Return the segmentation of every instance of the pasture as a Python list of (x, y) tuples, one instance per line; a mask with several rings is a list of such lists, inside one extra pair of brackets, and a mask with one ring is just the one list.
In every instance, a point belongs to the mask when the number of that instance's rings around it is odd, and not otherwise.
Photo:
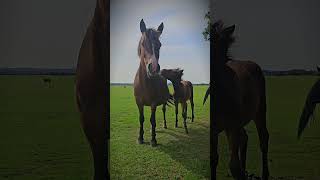
[[(52, 80), (52, 87), (48, 87), (42, 80), (44, 76), (0, 76), (0, 179), (36, 180), (41, 179), (90, 179), (93, 173), (92, 162), (89, 148), (81, 128), (74, 97), (74, 76), (49, 76)], [(134, 101), (133, 90), (131, 86), (111, 86), (111, 137), (110, 158), (112, 179), (208, 179), (210, 174), (209, 163), (209, 103), (202, 107), (202, 100), (207, 86), (195, 86), (195, 122), (191, 123), (188, 118), (189, 135), (185, 135), (182, 124), (181, 109), (179, 105), (179, 128), (174, 129), (174, 106), (167, 108), (167, 121), (168, 129), (163, 129), (163, 119), (161, 107), (158, 107), (156, 116), (157, 122), (157, 138), (159, 146), (153, 148), (149, 145), (150, 139), (150, 108), (145, 107), (145, 144), (141, 145), (137, 144), (138, 129), (139, 125), (137, 108)], [(267, 77), (267, 123), (270, 135), (269, 156), (269, 163), (271, 179), (302, 179), (311, 180), (320, 178), (320, 109), (316, 110), (316, 120), (305, 131), (301, 139), (296, 139), (298, 121), (307, 92), (318, 77), (306, 76), (288, 76), (284, 77)], [(247, 162), (247, 171), (260, 176), (261, 161), (257, 135), (253, 122), (246, 127), (249, 136)], [(225, 135), (221, 134), (219, 141), (219, 151), (220, 157), (217, 171), (218, 179), (232, 180), (228, 168), (229, 154)], [(189, 105), (188, 112), (189, 117), (191, 109)]]

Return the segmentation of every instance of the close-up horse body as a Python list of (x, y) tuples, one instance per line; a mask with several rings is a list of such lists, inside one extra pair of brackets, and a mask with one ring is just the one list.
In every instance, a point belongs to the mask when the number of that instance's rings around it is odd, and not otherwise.
[(90, 145), (94, 164), (94, 180), (101, 180), (109, 178), (108, 161), (108, 141), (109, 139), (108, 134), (109, 129), (108, 125), (107, 108), (107, 96), (109, 89), (107, 86), (107, 64), (110, 60), (109, 53), (109, 0), (97, 0), (93, 18), (88, 28), (80, 49), (76, 73), (76, 85), (75, 90), (77, 103), (83, 130)]
[(183, 75), (183, 70), (181, 69), (162, 69), (160, 73), (161, 75), (162, 76), (171, 81), (174, 89), (173, 98), (174, 96), (175, 110), (176, 119), (175, 126), (177, 129), (178, 125), (178, 104), (181, 103), (182, 115), (184, 121), (183, 122), (186, 134), (187, 133), (188, 135), (188, 130), (186, 121), (187, 119), (187, 101), (189, 100), (190, 102), (192, 113), (191, 121), (193, 122), (194, 120), (194, 111), (193, 90), (193, 86), (191, 82), (190, 81), (182, 80), (181, 78)]
[[(147, 28), (142, 18), (140, 22), (140, 30), (142, 35), (138, 47), (138, 55), (140, 59), (139, 67), (136, 73), (133, 86), (134, 86), (134, 92), (135, 100), (139, 110), (139, 117), (140, 127), (138, 141), (139, 145), (144, 143), (144, 130), (143, 126), (144, 122), (144, 106), (151, 106), (151, 113), (150, 122), (152, 126), (151, 133), (151, 146), (157, 146), (156, 135), (156, 118), (155, 120), (156, 110), (157, 106), (162, 105), (162, 108), (164, 116), (164, 122), (165, 120), (166, 105), (171, 98), (167, 84), (166, 79), (159, 76), (160, 67), (158, 63), (161, 44), (159, 38), (163, 30), (164, 26), (162, 22), (157, 29)], [(167, 124), (164, 124), (165, 129)]]
[(265, 79), (261, 69), (256, 63), (249, 61), (237, 61), (232, 59), (229, 55), (229, 48), (234, 41), (233, 33), (235, 29), (235, 25), (228, 27), (224, 27), (223, 22), (218, 20), (212, 27), (210, 34), (210, 40), (212, 44), (210, 48), (211, 55), (211, 63), (213, 63), (213, 70), (211, 71), (213, 79), (211, 80), (215, 85), (214, 90), (214, 94), (211, 93), (213, 111), (212, 124), (211, 150), (212, 156), (212, 178), (216, 180), (216, 170), (218, 163), (218, 136), (220, 132), (225, 131), (227, 136), (228, 141), (231, 154), (231, 158), (229, 166), (232, 176), (236, 179), (245, 179), (247, 145), (248, 137), (244, 126), (252, 120), (254, 121), (258, 132), (260, 142), (260, 146), (262, 154), (262, 179), (269, 179), (268, 160), (268, 148), (269, 134), (266, 125), (266, 104)]

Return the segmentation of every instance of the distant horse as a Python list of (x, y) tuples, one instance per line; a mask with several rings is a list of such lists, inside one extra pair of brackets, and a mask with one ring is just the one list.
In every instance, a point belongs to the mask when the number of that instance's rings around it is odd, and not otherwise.
[(110, 33), (109, 16), (110, 8), (109, 1), (105, 0), (97, 0), (93, 18), (88, 28), (79, 53), (76, 74), (76, 87), (75, 91), (78, 108), (80, 112), (80, 116), (83, 129), (91, 148), (94, 164), (94, 179), (97, 180), (109, 179), (108, 160), (109, 132), (109, 119), (107, 115), (107, 96), (109, 92), (107, 77), (107, 64), (110, 60), (110, 54), (109, 50), (110, 46), (109, 31)]
[(43, 78), (43, 81), (46, 85), (47, 83), (50, 88), (51, 86), (51, 79), (49, 78)]
[[(158, 63), (161, 44), (159, 38), (162, 33), (163, 29), (163, 23), (156, 29), (149, 28), (147, 29), (143, 19), (140, 22), (140, 28), (142, 35), (139, 42), (138, 49), (138, 54), (140, 58), (140, 64), (135, 77), (134, 82), (134, 94), (137, 106), (138, 106), (139, 112), (140, 129), (139, 133), (138, 142), (140, 144), (144, 143), (144, 131), (143, 127), (144, 121), (144, 106), (151, 106), (151, 115), (150, 122), (152, 126), (151, 139), (151, 146), (157, 146), (155, 127), (156, 129), (156, 118), (155, 120), (156, 110), (157, 106), (162, 105), (162, 108), (164, 116), (164, 120), (166, 123), (165, 118), (166, 106), (167, 102), (170, 98), (169, 90), (167, 84), (166, 79), (159, 76), (160, 67)], [(165, 129), (167, 127), (165, 123), (164, 125)]]
[(320, 78), (313, 86), (309, 92), (304, 106), (303, 111), (300, 118), (298, 130), (298, 137), (299, 139), (302, 133), (312, 116), (313, 116), (316, 105), (320, 103)]
[(174, 89), (174, 94), (173, 94), (175, 105), (176, 122), (175, 125), (176, 129), (178, 126), (178, 104), (181, 103), (182, 112), (182, 116), (184, 119), (184, 124), (185, 132), (188, 133), (187, 124), (186, 125), (187, 113), (187, 101), (190, 100), (191, 107), (192, 111), (192, 123), (194, 120), (194, 112), (193, 91), (193, 86), (191, 82), (189, 81), (181, 80), (181, 78), (183, 74), (183, 70), (179, 69), (162, 69), (160, 73), (163, 76), (171, 81), (173, 85)]
[(226, 133), (231, 153), (231, 159), (229, 165), (233, 179), (245, 179), (246, 159), (247, 145), (248, 137), (244, 127), (247, 124), (252, 120), (254, 120), (258, 132), (262, 154), (262, 179), (267, 180), (269, 176), (268, 163), (267, 159), (269, 134), (266, 125), (266, 104), (265, 79), (261, 69), (256, 63), (249, 61), (236, 61), (231, 59), (228, 55), (229, 48), (234, 41), (233, 33), (236, 25), (225, 28), (221, 20), (212, 25), (210, 33), (210, 38), (211, 44), (210, 50), (213, 69), (212, 73), (213, 77), (212, 82), (215, 84), (212, 99), (213, 106), (211, 128), (211, 149), (212, 179), (216, 179), (216, 170), (218, 163), (218, 136), (220, 132), (225, 131)]

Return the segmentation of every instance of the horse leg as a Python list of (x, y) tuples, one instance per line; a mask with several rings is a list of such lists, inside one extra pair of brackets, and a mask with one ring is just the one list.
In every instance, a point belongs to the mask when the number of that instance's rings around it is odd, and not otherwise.
[(190, 103), (191, 103), (192, 115), (192, 122), (194, 122), (194, 105), (193, 98), (192, 96)]
[(212, 132), (212, 137), (210, 138), (211, 144), (210, 142), (211, 148), (210, 147), (211, 151), (211, 154), (210, 152), (211, 157), (210, 158), (212, 166), (211, 177), (212, 178), (210, 179), (217, 180), (216, 177), (216, 171), (218, 164), (219, 159), (218, 150), (218, 132), (217, 134), (214, 130), (214, 132)]
[(164, 121), (164, 128), (167, 129), (166, 120), (166, 115), (165, 117), (166, 109), (166, 104), (163, 104), (162, 111), (163, 111)]
[(138, 105), (139, 113), (140, 129), (139, 133), (138, 142), (139, 144), (143, 144), (144, 142), (144, 137), (143, 139), (144, 134), (144, 130), (143, 126), (144, 122), (144, 106), (139, 104)]
[(268, 150), (269, 134), (266, 125), (266, 120), (265, 113), (262, 113), (258, 115), (258, 116), (255, 120), (256, 127), (258, 132), (260, 144), (260, 148), (262, 153), (262, 179), (264, 180), (268, 180), (269, 176), (268, 161)]
[(178, 128), (178, 103), (179, 102), (175, 101), (175, 113), (176, 117), (175, 128)]
[(86, 111), (86, 112), (81, 113), (81, 118), (83, 129), (90, 146), (92, 155), (93, 156), (94, 170), (94, 180), (105, 180), (107, 179), (108, 171), (108, 140), (107, 135), (105, 130), (105, 126), (103, 123), (101, 124), (97, 122), (102, 122), (101, 119), (104, 119), (98, 113), (90, 111)]
[(181, 104), (183, 110), (181, 111), (183, 111), (182, 114), (184, 120), (183, 124), (184, 122), (184, 126), (186, 134), (188, 134), (187, 123), (186, 124), (187, 116), (187, 104), (188, 103), (184, 102)]
[(246, 171), (246, 160), (247, 148), (248, 136), (245, 129), (243, 127), (240, 131), (240, 142), (239, 146), (241, 166), (242, 171), (245, 173)]
[(156, 118), (155, 120), (156, 110), (157, 106), (155, 105), (151, 105), (151, 116), (150, 120), (152, 127), (151, 138), (152, 136), (151, 142), (151, 146), (154, 147), (157, 145), (156, 136), (155, 127), (156, 129)]
[(94, 180), (106, 180), (108, 172), (107, 159), (108, 158), (106, 154), (107, 152), (107, 144), (104, 142), (93, 142), (91, 146), (92, 151), (93, 155), (94, 165)]
[(244, 172), (241, 171), (241, 167), (239, 157), (239, 145), (240, 143), (239, 132), (238, 130), (234, 130), (232, 131), (226, 131), (226, 134), (228, 139), (229, 147), (231, 154), (231, 158), (229, 163), (229, 167), (232, 175), (234, 179), (238, 180), (242, 180), (245, 179), (245, 175)]

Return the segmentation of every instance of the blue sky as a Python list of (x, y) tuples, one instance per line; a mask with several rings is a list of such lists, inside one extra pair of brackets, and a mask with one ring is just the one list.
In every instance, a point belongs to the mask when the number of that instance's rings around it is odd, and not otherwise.
[(206, 25), (204, 18), (205, 13), (209, 10), (209, 0), (164, 0), (160, 1), (154, 0), (111, 0), (111, 27), (110, 31), (111, 43), (111, 70), (110, 74), (111, 82), (124, 82), (129, 83), (133, 82), (135, 74), (138, 68), (140, 60), (137, 54), (137, 48), (139, 40), (141, 36), (139, 22), (143, 18), (146, 24), (147, 28), (157, 28), (163, 21), (164, 25), (164, 29), (160, 39), (162, 46), (160, 52), (160, 56), (159, 63), (162, 68), (180, 68), (184, 69), (184, 74), (183, 79), (189, 80), (194, 83), (208, 83), (210, 78), (209, 65), (210, 60), (209, 43), (203, 40), (202, 32)]

